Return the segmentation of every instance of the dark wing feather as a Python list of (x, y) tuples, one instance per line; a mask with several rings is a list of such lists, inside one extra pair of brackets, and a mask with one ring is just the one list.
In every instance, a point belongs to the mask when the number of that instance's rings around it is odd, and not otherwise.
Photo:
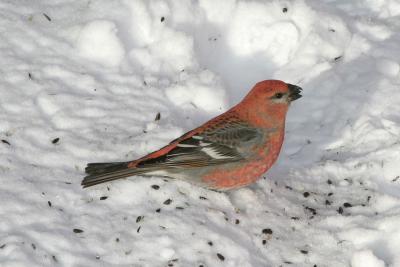
[(250, 126), (244, 122), (236, 121), (231, 122), (226, 122), (221, 125), (216, 125), (216, 127), (210, 128), (201, 133), (185, 138), (178, 143), (177, 146), (166, 154), (162, 156), (141, 161), (136, 167), (160, 167), (160, 165), (173, 168), (190, 167), (199, 167), (227, 163), (243, 160), (245, 155), (240, 151), (243, 147), (247, 146), (260, 139), (262, 135), (258, 129)]

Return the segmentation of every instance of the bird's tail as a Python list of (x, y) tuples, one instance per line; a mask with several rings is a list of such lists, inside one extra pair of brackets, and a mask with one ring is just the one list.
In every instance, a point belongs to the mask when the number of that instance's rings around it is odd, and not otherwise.
[(128, 162), (114, 162), (110, 163), (89, 163), (85, 169), (85, 171), (88, 175), (82, 180), (81, 184), (84, 188), (96, 185), (98, 184), (115, 180), (146, 172), (145, 170), (136, 168), (128, 168)]

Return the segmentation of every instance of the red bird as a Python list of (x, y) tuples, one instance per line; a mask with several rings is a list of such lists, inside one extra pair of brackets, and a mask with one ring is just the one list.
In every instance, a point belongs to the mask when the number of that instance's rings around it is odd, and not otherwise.
[(88, 175), (82, 180), (83, 188), (106, 182), (135, 175), (146, 176), (160, 176), (168, 178), (181, 179), (206, 188), (220, 190), (227, 190), (244, 186), (254, 182), (271, 167), (278, 157), (284, 138), (285, 118), (290, 103), (300, 97), (301, 88), (278, 80), (266, 80), (256, 84), (244, 99), (238, 104), (226, 112), (212, 119), (201, 126), (183, 135), (164, 147), (139, 159), (127, 162), (99, 163), (89, 163), (85, 170)]

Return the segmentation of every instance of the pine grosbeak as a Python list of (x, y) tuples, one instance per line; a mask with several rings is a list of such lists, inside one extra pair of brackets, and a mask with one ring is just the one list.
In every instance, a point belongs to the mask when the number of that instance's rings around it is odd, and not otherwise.
[(225, 190), (241, 187), (254, 182), (271, 167), (278, 157), (284, 138), (285, 118), (290, 102), (300, 98), (301, 88), (278, 80), (266, 80), (256, 84), (244, 99), (238, 104), (226, 112), (212, 119), (201, 126), (183, 135), (164, 147), (139, 159), (127, 162), (99, 163), (89, 163), (85, 170), (88, 175), (82, 181), (83, 188), (106, 182), (135, 175), (146, 176), (159, 176), (184, 180), (210, 189)]

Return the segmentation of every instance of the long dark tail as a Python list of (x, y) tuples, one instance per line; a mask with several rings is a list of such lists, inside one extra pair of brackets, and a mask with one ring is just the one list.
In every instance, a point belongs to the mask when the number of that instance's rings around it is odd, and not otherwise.
[(84, 188), (96, 185), (98, 184), (115, 180), (146, 172), (146, 171), (142, 169), (132, 168), (128, 168), (128, 162), (114, 162), (112, 163), (89, 163), (85, 169), (85, 171), (88, 175), (82, 180), (81, 184)]

